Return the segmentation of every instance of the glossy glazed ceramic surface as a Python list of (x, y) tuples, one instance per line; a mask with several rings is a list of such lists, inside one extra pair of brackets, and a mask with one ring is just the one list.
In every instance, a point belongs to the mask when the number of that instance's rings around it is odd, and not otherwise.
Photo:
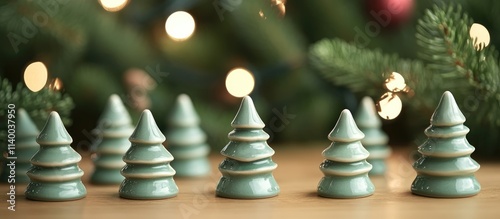
[(428, 138), (417, 150), (422, 156), (413, 164), (413, 168), (417, 171), (417, 176), (411, 186), (411, 190), (414, 194), (431, 197), (454, 198), (471, 196), (480, 193), (481, 187), (474, 174), (481, 166), (469, 156), (474, 151), (474, 147), (470, 145), (465, 136), (470, 130), (462, 124), (465, 122), (465, 117), (459, 109), (452, 94), (447, 91), (443, 95), (431, 119), (431, 125), (424, 131)]
[[(38, 129), (26, 111), (21, 107), (17, 112), (15, 122), (16, 131), (15, 144), (16, 149), (14, 156), (18, 158), (15, 161), (15, 166), (12, 166), (16, 170), (15, 179), (15, 183), (28, 183), (30, 180), (26, 173), (31, 166), (30, 158), (39, 150), (39, 144), (35, 141), (39, 133)], [(7, 161), (4, 165), (0, 174), (0, 178), (2, 182), (8, 182), (11, 168), (12, 167), (7, 165), (11, 161)], [(2, 145), (1, 148), (6, 150), (7, 145)], [(0, 161), (5, 157), (1, 156)]]
[(241, 105), (231, 125), (235, 129), (228, 134), (230, 142), (221, 150), (221, 154), (227, 158), (219, 164), (219, 170), (223, 175), (219, 181), (216, 190), (216, 195), (221, 197), (243, 199), (269, 198), (279, 194), (280, 189), (271, 172), (277, 168), (277, 164), (273, 162), (271, 158), (275, 151), (268, 145), (266, 141), (270, 136), (261, 129), (265, 126), (257, 112), (251, 98), (247, 96), (243, 98)]
[(86, 188), (80, 180), (84, 173), (78, 166), (78, 162), (81, 160), (81, 156), (75, 151), (71, 147), (72, 138), (67, 132), (59, 116), (56, 112), (52, 112), (49, 117), (44, 127), (38, 136), (37, 141), (40, 145), (40, 150), (31, 158), (32, 167), (28, 170), (27, 174), (30, 178), (30, 182), (27, 187), (25, 194), (28, 199), (44, 201), (66, 201), (78, 199), (85, 197), (87, 193)]
[(166, 138), (160, 131), (150, 111), (144, 110), (134, 131), (130, 137), (131, 146), (122, 158), (126, 164), (121, 171), (122, 174), (125, 178), (120, 185), (119, 192), (120, 197), (131, 199), (161, 199), (173, 197), (177, 195), (179, 190), (173, 178), (176, 172), (169, 164), (174, 158), (165, 148), (162, 144)]
[(120, 184), (125, 178), (120, 174), (120, 170), (124, 167), (125, 163), (122, 159), (123, 156), (130, 146), (131, 144), (128, 139), (133, 131), (133, 127), (131, 123), (131, 119), (129, 114), (118, 95), (114, 94), (109, 97), (107, 104), (98, 120), (98, 124), (96, 129), (99, 139), (94, 146), (96, 149), (96, 157), (94, 160), (95, 169), (91, 176), (91, 182), (95, 184)]
[(369, 97), (364, 97), (361, 102), (360, 106), (355, 115), (355, 119), (356, 123), (359, 128), (366, 136), (360, 141), (366, 149), (370, 154), (367, 160), (373, 167), (369, 174), (372, 175), (383, 175), (386, 171), (386, 167), (385, 160), (390, 156), (391, 152), (391, 148), (387, 144), (389, 140), (388, 136), (381, 130), (382, 124), (380, 118), (377, 114), (373, 100)]
[(365, 197), (373, 194), (375, 189), (367, 173), (372, 169), (372, 165), (365, 160), (369, 157), (369, 152), (364, 148), (360, 140), (364, 139), (364, 135), (357, 127), (349, 110), (343, 110), (335, 126), (328, 137), (333, 143), (321, 153), (325, 159), (320, 165), (320, 169), (325, 175), (320, 181), (317, 189), (318, 195), (329, 198), (356, 198)]
[(169, 151), (175, 158), (171, 163), (176, 172), (176, 176), (183, 177), (202, 177), (210, 174), (211, 170), (207, 157), (210, 151), (210, 146), (204, 142), (206, 142), (206, 135), (200, 127), (199, 128), (200, 121), (191, 100), (187, 94), (181, 94), (178, 97), (173, 107), (173, 110), (167, 122), (169, 129), (165, 132), (168, 140), (168, 144), (167, 147)]

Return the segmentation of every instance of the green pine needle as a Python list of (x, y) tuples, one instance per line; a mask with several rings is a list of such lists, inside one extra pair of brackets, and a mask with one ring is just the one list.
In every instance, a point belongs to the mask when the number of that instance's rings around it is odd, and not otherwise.
[[(319, 41), (310, 47), (309, 58), (311, 66), (325, 78), (337, 86), (345, 86), (357, 94), (378, 97), (388, 91), (384, 86), (384, 81), (392, 71), (399, 72), (405, 79), (407, 84), (413, 91), (412, 95), (405, 95), (405, 105), (412, 108), (411, 112), (432, 112), (443, 92), (448, 90), (453, 93), (461, 108), (470, 120), (469, 126), (475, 127), (479, 130), (488, 130), (488, 133), (500, 133), (500, 78), (498, 52), (494, 46), (490, 45), (479, 50), (474, 46), (475, 40), (470, 38), (469, 30), (474, 21), (458, 6), (451, 5), (442, 7), (436, 6), (431, 10), (427, 10), (424, 16), (418, 22), (416, 38), (419, 49), (418, 53), (420, 60), (409, 60), (400, 58), (396, 55), (385, 54), (378, 50), (372, 50), (361, 48), (338, 39), (327, 39)], [(498, 141), (498, 137), (490, 137), (485, 144)], [(428, 116), (420, 114), (419, 117)]]
[(17, 85), (15, 91), (9, 80), (0, 78), (0, 120), (3, 124), (0, 124), (0, 143), (5, 139), (7, 124), (6, 117), (9, 104), (15, 104), (16, 109), (24, 108), (28, 113), (33, 121), (40, 130), (43, 126), (51, 111), (57, 111), (65, 125), (71, 125), (72, 121), (70, 117), (71, 110), (74, 108), (74, 103), (71, 97), (66, 94), (62, 94), (61, 92), (52, 90), (47, 87), (37, 92), (30, 91), (24, 84), (20, 83)]

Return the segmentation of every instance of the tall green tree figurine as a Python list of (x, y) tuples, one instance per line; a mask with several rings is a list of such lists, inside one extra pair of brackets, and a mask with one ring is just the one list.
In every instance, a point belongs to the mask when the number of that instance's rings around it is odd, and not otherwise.
[(146, 109), (142, 113), (134, 131), (129, 139), (132, 144), (122, 159), (127, 163), (121, 172), (125, 178), (121, 184), (119, 190), (119, 195), (124, 198), (133, 199), (163, 199), (173, 197), (178, 194), (178, 188), (173, 178), (176, 172), (169, 164), (174, 158), (165, 148), (162, 144), (166, 139), (159, 129), (151, 112)]
[(231, 125), (235, 129), (228, 134), (230, 142), (221, 150), (221, 154), (227, 158), (219, 164), (219, 169), (222, 175), (216, 189), (216, 195), (221, 197), (245, 199), (264, 198), (275, 196), (279, 194), (280, 189), (271, 172), (277, 168), (277, 164), (272, 161), (271, 157), (276, 152), (267, 144), (266, 140), (270, 137), (263, 129), (265, 126), (257, 112), (251, 98), (247, 96), (243, 98), (239, 109)]
[(200, 120), (194, 108), (191, 100), (188, 95), (182, 94), (178, 96), (168, 121), (169, 130), (166, 133), (168, 143), (167, 147), (169, 151), (175, 158), (171, 163), (171, 165), (176, 171), (176, 176), (196, 177), (201, 176), (207, 176), (210, 172), (210, 164), (207, 158), (211, 148), (206, 143), (206, 135), (199, 126)]
[(418, 151), (422, 156), (412, 165), (418, 174), (411, 186), (412, 193), (419, 195), (433, 197), (465, 197), (475, 195), (480, 192), (481, 187), (474, 174), (481, 166), (469, 156), (476, 150), (466, 139), (466, 135), (470, 129), (462, 124), (467, 120), (458, 107), (451, 92), (446, 91), (442, 96), (440, 101), (430, 120), (430, 126), (424, 131), (428, 139), (423, 144), (419, 146)]
[(39, 151), (31, 159), (32, 166), (27, 173), (31, 181), (27, 186), (25, 194), (28, 199), (44, 201), (64, 201), (80, 199), (85, 197), (87, 193), (86, 189), (81, 180), (84, 173), (79, 167), (77, 163), (81, 160), (81, 156), (69, 146), (73, 141), (64, 126), (58, 113), (54, 111), (49, 114), (48, 119), (44, 127), (38, 136), (36, 140), (40, 147)]
[[(31, 181), (27, 175), (27, 171), (31, 166), (31, 159), (34, 154), (39, 150), (39, 144), (35, 141), (40, 132), (34, 123), (31, 119), (28, 113), (22, 107), (16, 112), (15, 125), (15, 129), (16, 133), (15, 140), (15, 150), (11, 150), (16, 154), (9, 154), (9, 157), (16, 157), (15, 165), (9, 165), (9, 160), (7, 160), (7, 164), (4, 165), (1, 174), (2, 182), (11, 182), (13, 178), (10, 178), (10, 171), (15, 167), (15, 183), (28, 183)], [(11, 152), (8, 149), (7, 153)]]
[(369, 97), (364, 97), (362, 100), (359, 108), (355, 115), (355, 119), (356, 123), (360, 130), (364, 133), (365, 137), (361, 141), (362, 144), (366, 149), (369, 153), (367, 160), (373, 167), (369, 173), (369, 174), (374, 175), (383, 175), (386, 171), (387, 167), (385, 162), (386, 158), (390, 156), (391, 152), (391, 148), (387, 145), (388, 141), (388, 137), (381, 129), (382, 124), (380, 119), (377, 114), (373, 100)]
[(105, 108), (98, 121), (98, 125), (97, 129), (100, 141), (96, 142), (96, 157), (93, 161), (95, 166), (95, 169), (91, 177), (91, 182), (97, 184), (120, 184), (124, 178), (119, 171), (124, 167), (125, 164), (122, 159), (125, 153), (130, 146), (129, 138), (133, 131), (133, 127), (131, 123), (131, 119), (129, 114), (118, 95), (114, 94), (111, 95)]
[(325, 159), (320, 165), (320, 169), (325, 175), (320, 181), (318, 187), (318, 195), (330, 198), (356, 198), (368, 196), (373, 194), (375, 189), (367, 173), (372, 169), (372, 165), (365, 160), (369, 157), (369, 153), (363, 146), (360, 140), (364, 138), (364, 134), (359, 130), (349, 110), (345, 109), (341, 113), (336, 125), (330, 133), (328, 139), (332, 142), (329, 147), (324, 150), (322, 154)]

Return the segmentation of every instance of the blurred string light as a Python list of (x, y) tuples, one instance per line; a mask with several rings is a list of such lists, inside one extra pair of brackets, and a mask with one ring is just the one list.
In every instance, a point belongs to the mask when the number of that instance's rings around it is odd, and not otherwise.
[(255, 81), (252, 73), (245, 69), (241, 68), (235, 68), (231, 70), (230, 70), (226, 78), (225, 84), (227, 90), (232, 96), (237, 97), (243, 97), (249, 95), (253, 90), (255, 85)]
[[(286, 12), (286, 8), (285, 6), (286, 0), (271, 0), (271, 9), (277, 12), (277, 13), (281, 18), (285, 16)], [(261, 18), (266, 19), (268, 19), (267, 18), (263, 10), (261, 8), (258, 13)]]
[(194, 33), (195, 29), (195, 22), (193, 17), (188, 13), (184, 11), (178, 11), (173, 13), (166, 19), (165, 26), (166, 32), (169, 36), (171, 38), (176, 41), (183, 41), (187, 39)]
[(59, 78), (53, 78), (51, 82), (48, 87), (50, 87), (48, 88), (55, 91), (59, 91), (62, 90), (63, 86), (62, 80)]
[(383, 95), (381, 97), (377, 104), (377, 109), (378, 113), (382, 118), (387, 120), (391, 120), (397, 117), (401, 113), (402, 109), (402, 102), (400, 98), (397, 94), (401, 92), (408, 93), (412, 94), (412, 90), (406, 83), (404, 77), (400, 74), (396, 72), (392, 72), (386, 80), (384, 85), (388, 91)]
[(112, 12), (116, 12), (121, 10), (127, 5), (128, 1), (129, 0), (99, 0), (99, 2), (106, 11)]
[(489, 45), (490, 41), (490, 35), (486, 27), (478, 23), (474, 23), (471, 27), (469, 33), (470, 37), (474, 40), (474, 45), (477, 51), (481, 50)]
[(383, 118), (387, 120), (391, 120), (397, 117), (400, 113), (402, 109), (402, 102), (398, 95), (395, 93), (389, 92), (387, 92), (383, 95), (382, 95), (377, 105), (378, 114)]
[(391, 92), (407, 92), (409, 91), (409, 87), (406, 85), (405, 80), (402, 75), (396, 72), (392, 72), (389, 76), (385, 81), (385, 87)]
[(34, 92), (37, 92), (41, 90), (46, 85), (48, 77), (48, 71), (45, 65), (41, 62), (33, 62), (27, 66), (24, 72), (24, 81), (28, 89)]
[(284, 16), (286, 12), (286, 8), (285, 6), (286, 0), (271, 0), (271, 4), (273, 8), (274, 6), (278, 11), (279, 15), (282, 17)]

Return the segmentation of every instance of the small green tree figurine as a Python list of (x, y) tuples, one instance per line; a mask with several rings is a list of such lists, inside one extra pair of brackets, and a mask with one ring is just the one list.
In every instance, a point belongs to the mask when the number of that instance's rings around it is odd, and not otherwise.
[(119, 195), (124, 198), (133, 199), (161, 199), (173, 197), (178, 194), (178, 188), (173, 178), (175, 171), (169, 164), (174, 158), (165, 148), (162, 144), (166, 139), (159, 129), (151, 112), (146, 109), (142, 113), (135, 129), (129, 140), (132, 144), (125, 154), (123, 158), (126, 164), (123, 168), (121, 172), (125, 178), (121, 184), (119, 190)]
[(369, 97), (364, 97), (361, 102), (360, 106), (355, 116), (355, 120), (357, 125), (360, 129), (366, 136), (361, 140), (362, 145), (366, 148), (369, 153), (367, 160), (373, 167), (369, 173), (369, 174), (374, 175), (383, 175), (386, 171), (386, 164), (385, 159), (390, 156), (391, 152), (391, 148), (387, 145), (388, 141), (388, 137), (381, 129), (382, 124), (379, 117), (376, 112), (375, 106), (373, 100)]
[[(16, 154), (8, 154), (8, 157), (16, 157), (15, 164), (11, 166), (9, 160), (7, 160), (7, 164), (3, 166), (2, 172), (1, 174), (2, 178), (2, 182), (29, 183), (30, 180), (26, 173), (31, 166), (31, 159), (34, 154), (39, 150), (39, 145), (36, 141), (37, 136), (40, 132), (26, 111), (22, 107), (16, 112), (15, 125), (15, 150), (11, 150)], [(11, 169), (15, 167), (15, 181), (12, 181), (13, 179), (9, 177)], [(6, 151), (9, 153), (9, 150)]]
[(206, 135), (199, 126), (200, 121), (198, 116), (188, 95), (184, 94), (178, 95), (178, 97), (168, 121), (169, 129), (166, 133), (168, 141), (167, 147), (169, 151), (173, 156), (175, 160), (171, 162), (171, 166), (176, 170), (176, 176), (183, 176), (190, 177), (205, 176), (210, 173), (210, 164), (207, 157), (210, 151), (209, 145), (205, 143), (206, 141)]
[(278, 195), (280, 189), (271, 172), (277, 168), (277, 164), (273, 162), (271, 158), (275, 151), (267, 144), (266, 140), (270, 137), (263, 129), (265, 125), (258, 114), (250, 97), (246, 96), (243, 99), (239, 109), (231, 125), (235, 129), (228, 134), (230, 142), (222, 149), (221, 154), (227, 158), (219, 164), (219, 169), (222, 175), (216, 189), (216, 195), (223, 197), (244, 199), (265, 198)]
[(474, 174), (481, 166), (469, 156), (476, 150), (465, 138), (470, 129), (462, 124), (467, 120), (458, 107), (451, 92), (446, 91), (443, 95), (430, 121), (430, 126), (424, 131), (428, 139), (423, 144), (419, 146), (418, 151), (422, 156), (412, 165), (418, 174), (411, 186), (412, 193), (419, 195), (433, 197), (465, 197), (475, 195), (480, 192), (481, 187)]
[(368, 151), (364, 148), (360, 140), (364, 138), (364, 134), (357, 127), (349, 110), (345, 109), (341, 113), (336, 125), (330, 133), (328, 139), (332, 141), (331, 145), (321, 153), (325, 159), (320, 165), (320, 169), (325, 175), (320, 181), (318, 187), (318, 195), (330, 198), (356, 198), (368, 196), (374, 194), (374, 186), (369, 178), (368, 173), (373, 166), (364, 160), (369, 156)]
[(97, 184), (120, 184), (124, 178), (120, 173), (125, 164), (122, 159), (125, 153), (130, 146), (129, 138), (133, 131), (133, 127), (131, 123), (131, 119), (129, 114), (118, 95), (115, 94), (111, 95), (103, 112), (99, 119), (97, 129), (100, 141), (96, 142), (96, 157), (94, 160), (95, 169), (91, 177), (91, 182)]
[(81, 156), (71, 148), (72, 139), (65, 128), (58, 113), (54, 111), (51, 112), (45, 125), (36, 140), (40, 147), (39, 151), (31, 158), (32, 166), (27, 173), (31, 181), (27, 186), (25, 194), (28, 199), (44, 201), (66, 201), (84, 198), (87, 192), (81, 180), (84, 173), (79, 167), (77, 163), (81, 160)]

